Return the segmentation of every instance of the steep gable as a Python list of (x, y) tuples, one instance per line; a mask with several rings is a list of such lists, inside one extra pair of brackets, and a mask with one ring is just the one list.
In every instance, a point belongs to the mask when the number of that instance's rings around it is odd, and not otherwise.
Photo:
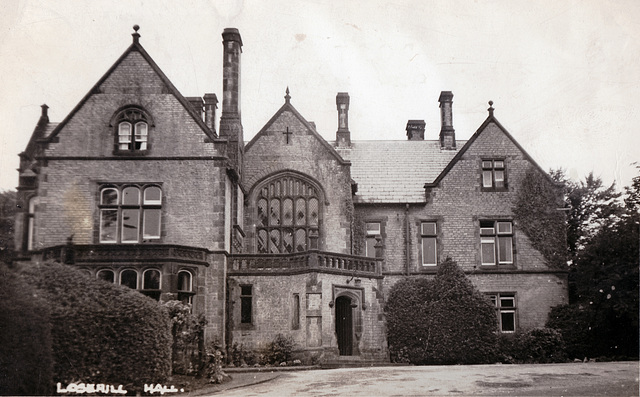
[(292, 155), (302, 155), (305, 150), (314, 147), (321, 148), (321, 152), (315, 151), (313, 156), (327, 156), (336, 160), (343, 164), (348, 164), (328, 142), (316, 131), (315, 126), (308, 122), (293, 106), (290, 101), (288, 88), (285, 103), (245, 147), (245, 154), (259, 149), (251, 149), (260, 141), (259, 146), (270, 145), (279, 146), (283, 145), (289, 149), (282, 149)]
[(144, 109), (151, 117), (150, 145), (149, 156), (189, 155), (216, 155), (212, 142), (217, 139), (215, 133), (203, 122), (202, 117), (195, 112), (187, 100), (182, 96), (140, 44), (136, 33), (132, 44), (120, 57), (68, 115), (43, 142), (49, 144), (46, 155), (63, 156), (83, 155), (104, 157), (112, 155), (115, 141), (113, 119), (115, 113), (128, 106), (135, 106)]
[(450, 161), (433, 182), (424, 184), (424, 188), (434, 187), (438, 185), (447, 175), (456, 164), (459, 161), (470, 151), (474, 151), (481, 150), (477, 154), (484, 153), (485, 156), (490, 155), (492, 151), (499, 151), (502, 156), (507, 155), (509, 150), (515, 154), (521, 155), (522, 159), (530, 163), (544, 175), (552, 183), (558, 185), (535, 161), (496, 118), (493, 113), (494, 109), (491, 106), (489, 115), (468, 141)]

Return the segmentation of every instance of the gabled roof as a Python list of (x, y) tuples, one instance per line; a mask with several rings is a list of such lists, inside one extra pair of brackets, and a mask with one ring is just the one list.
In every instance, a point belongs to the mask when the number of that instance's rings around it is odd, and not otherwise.
[(136, 51), (144, 58), (166, 86), (169, 92), (175, 96), (192, 117), (196, 123), (200, 126), (206, 135), (212, 140), (217, 138), (216, 134), (207, 126), (201, 118), (196, 115), (190, 104), (171, 82), (146, 51), (139, 42), (138, 38), (141, 36), (136, 32), (131, 35), (134, 37), (133, 42), (83, 98), (73, 109), (57, 126), (47, 138), (49, 141), (57, 136), (62, 129), (82, 107), (86, 102), (119, 65), (131, 52)]
[[(352, 161), (351, 170), (351, 176), (358, 185), (357, 193), (354, 197), (354, 203), (422, 203), (426, 201), (424, 186), (425, 182), (433, 182), (458, 152), (454, 150), (442, 150), (438, 140), (413, 141), (385, 141), (370, 141), (352, 141), (351, 149), (339, 151)], [(465, 141), (457, 141), (461, 144)]]
[(493, 114), (494, 109), (490, 106), (489, 111), (489, 115), (477, 130), (450, 162), (432, 182), (426, 182), (424, 186), (425, 188), (437, 186), (442, 179), (446, 176), (456, 163), (473, 144), (487, 127), (491, 123), (495, 124), (505, 135), (523, 154), (526, 159), (544, 175), (552, 183), (559, 186), (564, 185), (553, 180), (550, 175), (539, 166), (535, 161), (526, 151), (500, 123)]
[(284, 112), (288, 111), (292, 113), (305, 127), (327, 150), (337, 160), (342, 164), (349, 164), (349, 161), (347, 161), (336, 151), (334, 147), (327, 142), (316, 130), (315, 126), (310, 123), (294, 108), (289, 99), (289, 92), (287, 87), (287, 94), (285, 97), (285, 102), (283, 105), (251, 140), (245, 147), (245, 152), (249, 151), (252, 146), (256, 143), (258, 139), (268, 131), (271, 126)]

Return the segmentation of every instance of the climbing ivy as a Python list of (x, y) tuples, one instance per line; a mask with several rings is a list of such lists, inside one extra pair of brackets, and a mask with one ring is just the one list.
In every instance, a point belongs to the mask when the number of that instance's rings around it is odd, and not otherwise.
[(519, 228), (528, 236), (534, 248), (542, 254), (552, 268), (566, 269), (566, 256), (567, 252), (565, 216), (563, 211), (558, 210), (563, 204), (560, 189), (552, 184), (546, 176), (531, 166), (527, 171), (521, 183), (513, 212)]

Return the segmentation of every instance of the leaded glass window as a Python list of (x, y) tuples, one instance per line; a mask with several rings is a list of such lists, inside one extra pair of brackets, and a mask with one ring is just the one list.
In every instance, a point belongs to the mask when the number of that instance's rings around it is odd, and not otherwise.
[(300, 178), (293, 176), (285, 176), (271, 180), (260, 188), (256, 202), (256, 248), (259, 253), (289, 253), (305, 251), (309, 248), (309, 232), (317, 233), (320, 219), (320, 202), (318, 196), (318, 189), (310, 183)]

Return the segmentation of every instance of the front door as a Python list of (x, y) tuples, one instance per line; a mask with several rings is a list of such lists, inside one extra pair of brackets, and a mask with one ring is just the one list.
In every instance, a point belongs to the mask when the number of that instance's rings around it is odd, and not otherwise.
[(353, 319), (352, 315), (351, 298), (344, 296), (336, 298), (336, 330), (339, 352), (340, 356), (351, 356), (353, 352)]

